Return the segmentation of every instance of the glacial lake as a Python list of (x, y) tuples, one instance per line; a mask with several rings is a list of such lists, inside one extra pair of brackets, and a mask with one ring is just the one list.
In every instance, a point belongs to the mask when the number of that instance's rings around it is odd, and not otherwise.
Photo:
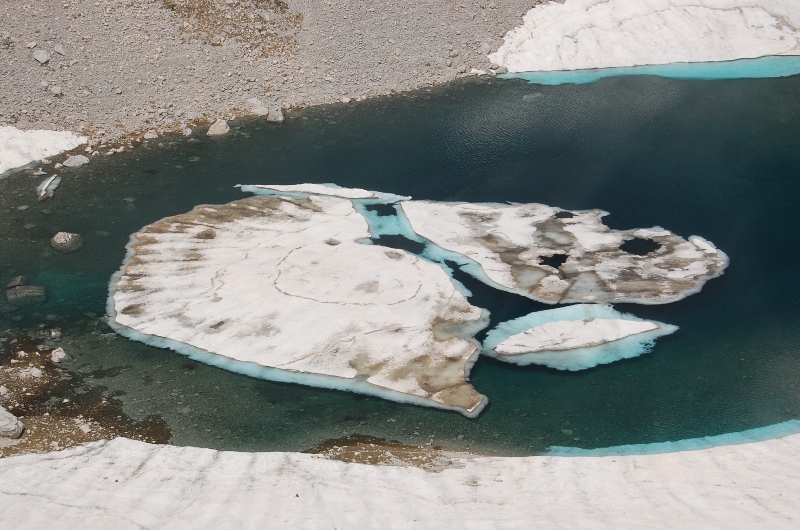
[[(22, 274), (49, 291), (47, 304), (0, 313), (0, 332), (8, 337), (46, 323), (64, 330), (63, 347), (74, 359), (67, 367), (121, 403), (131, 418), (162, 417), (172, 430), (171, 443), (238, 450), (307, 450), (326, 440), (358, 434), (416, 444), (427, 443), (485, 454), (518, 455), (538, 453), (553, 445), (590, 448), (674, 440), (739, 431), (800, 418), (800, 251), (794, 245), (800, 233), (800, 77), (705, 81), (635, 76), (606, 78), (590, 84), (546, 86), (515, 80), (464, 80), (440, 87), (370, 101), (297, 110), (281, 126), (254, 119), (237, 121), (227, 137), (161, 138), (127, 153), (95, 157), (87, 167), (62, 172), (63, 181), (51, 201), (36, 203), (34, 190), (41, 178), (18, 173), (0, 182), (0, 281)], [(130, 234), (163, 217), (186, 212), (198, 204), (220, 204), (246, 196), (235, 184), (287, 184), (304, 182), (337, 184), (439, 201), (542, 203), (567, 209), (604, 209), (606, 225), (620, 229), (661, 226), (685, 237), (700, 234), (728, 254), (732, 262), (723, 276), (709, 281), (700, 293), (667, 305), (616, 304), (618, 310), (681, 327), (675, 334), (660, 339), (650, 354), (580, 372), (561, 372), (540, 367), (519, 367), (482, 357), (471, 371), (472, 382), (491, 402), (476, 420), (454, 413), (343, 392), (252, 379), (191, 361), (176, 353), (114, 336), (99, 319), (105, 312), (109, 278), (121, 265)], [(493, 323), (545, 308), (542, 304), (465, 281), (474, 294), (473, 303), (491, 310)], [(48, 239), (59, 230), (83, 233), (87, 245), (78, 253), (62, 255), (50, 250)]]

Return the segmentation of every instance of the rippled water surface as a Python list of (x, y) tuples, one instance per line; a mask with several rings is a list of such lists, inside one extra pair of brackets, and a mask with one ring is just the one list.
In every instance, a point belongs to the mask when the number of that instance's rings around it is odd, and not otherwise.
[[(800, 289), (797, 241), (800, 228), (800, 77), (758, 80), (687, 81), (625, 76), (586, 85), (538, 86), (516, 81), (469, 81), (382, 100), (297, 111), (281, 126), (251, 120), (236, 124), (231, 135), (190, 144), (184, 139), (159, 139), (129, 153), (97, 157), (85, 168), (61, 172), (64, 180), (51, 202), (35, 203), (33, 190), (41, 178), (18, 174), (0, 182), (0, 281), (22, 273), (48, 289), (50, 299), (46, 305), (15, 311), (0, 306), (0, 330), (30, 330), (50, 318), (65, 331), (64, 348), (75, 358), (70, 369), (93, 374), (134, 418), (160, 414), (172, 428), (173, 443), (246, 450), (304, 450), (328, 439), (356, 433), (420, 444), (434, 438), (439, 445), (488, 453), (528, 454), (556, 444), (591, 447), (681, 439), (764, 426), (800, 416)], [(473, 369), (472, 382), (491, 402), (479, 418), (340, 392), (256, 380), (192, 362), (176, 353), (117, 338), (96, 318), (104, 313), (108, 279), (120, 266), (129, 234), (162, 217), (184, 212), (201, 203), (223, 203), (244, 196), (233, 184), (328, 182), (435, 200), (489, 202), (538, 202), (569, 209), (601, 208), (612, 213), (605, 221), (613, 228), (662, 226), (684, 236), (698, 234), (714, 242), (732, 258), (724, 277), (710, 281), (699, 295), (665, 306), (617, 305), (618, 309), (682, 327), (676, 334), (661, 339), (651, 354), (577, 373), (510, 365), (482, 358)], [(541, 306), (519, 297), (476, 288), (474, 303), (490, 306), (495, 320), (518, 316)], [(50, 252), (48, 238), (59, 229), (84, 234), (87, 246), (76, 254), (63, 255)]]

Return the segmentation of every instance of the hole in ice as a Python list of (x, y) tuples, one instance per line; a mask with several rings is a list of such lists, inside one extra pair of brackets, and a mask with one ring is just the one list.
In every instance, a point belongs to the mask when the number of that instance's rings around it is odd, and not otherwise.
[(366, 211), (375, 212), (379, 217), (396, 216), (397, 214), (397, 210), (393, 204), (370, 204), (365, 206)]
[(326, 239), (325, 243), (331, 246), (336, 246), (340, 244), (341, 242), (338, 240), (332, 238), (327, 240)]
[(543, 265), (549, 266), (557, 269), (567, 261), (568, 257), (566, 254), (555, 254), (550, 256), (540, 256), (539, 261)]
[(574, 214), (568, 211), (560, 211), (556, 213), (554, 217), (558, 219), (564, 219), (573, 218)]
[(635, 238), (626, 241), (620, 246), (620, 250), (634, 255), (644, 256), (661, 248), (660, 244), (652, 240), (640, 238)]
[(413, 241), (403, 236), (397, 235), (383, 235), (379, 237), (370, 239), (374, 244), (386, 247), (407, 251), (415, 255), (421, 254), (425, 249), (425, 243)]

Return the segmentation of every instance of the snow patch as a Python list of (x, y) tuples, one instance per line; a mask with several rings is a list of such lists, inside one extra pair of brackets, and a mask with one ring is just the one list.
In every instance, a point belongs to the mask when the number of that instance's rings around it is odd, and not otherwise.
[(20, 130), (11, 126), (0, 126), (0, 179), (8, 176), (15, 170), (22, 169), (33, 162), (71, 150), (87, 142), (87, 138), (68, 131), (30, 130)]

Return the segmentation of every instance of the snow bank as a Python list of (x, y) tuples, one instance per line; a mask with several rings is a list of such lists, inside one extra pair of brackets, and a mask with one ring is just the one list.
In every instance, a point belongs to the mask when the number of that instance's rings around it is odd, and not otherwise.
[(37, 130), (23, 131), (10, 126), (0, 126), (0, 179), (8, 175), (13, 170), (21, 168), (31, 163), (75, 148), (87, 141), (86, 136), (80, 136), (68, 131), (59, 131)]
[(524, 16), (522, 25), (508, 32), (501, 47), (489, 59), (513, 72), (530, 72), (591, 69), (665, 64), (722, 61), (778, 55), (800, 55), (800, 3), (794, 0), (619, 0), (570, 0), (564, 3), (553, 2), (535, 7)]
[(0, 526), (19, 529), (106, 528), (124, 529), (159, 528), (189, 529), (200, 528), (450, 528), (478, 529), (491, 528), (794, 528), (800, 517), (800, 458), (800, 421), (783, 423), (781, 438), (753, 442), (748, 432), (689, 441), (705, 449), (684, 451), (691, 443), (659, 444), (682, 452), (612, 456), (540, 456), (520, 458), (454, 458), (451, 466), (437, 473), (416, 468), (342, 463), (306, 453), (235, 453), (188, 447), (158, 446), (120, 438), (54, 453), (17, 456), (0, 460)]

